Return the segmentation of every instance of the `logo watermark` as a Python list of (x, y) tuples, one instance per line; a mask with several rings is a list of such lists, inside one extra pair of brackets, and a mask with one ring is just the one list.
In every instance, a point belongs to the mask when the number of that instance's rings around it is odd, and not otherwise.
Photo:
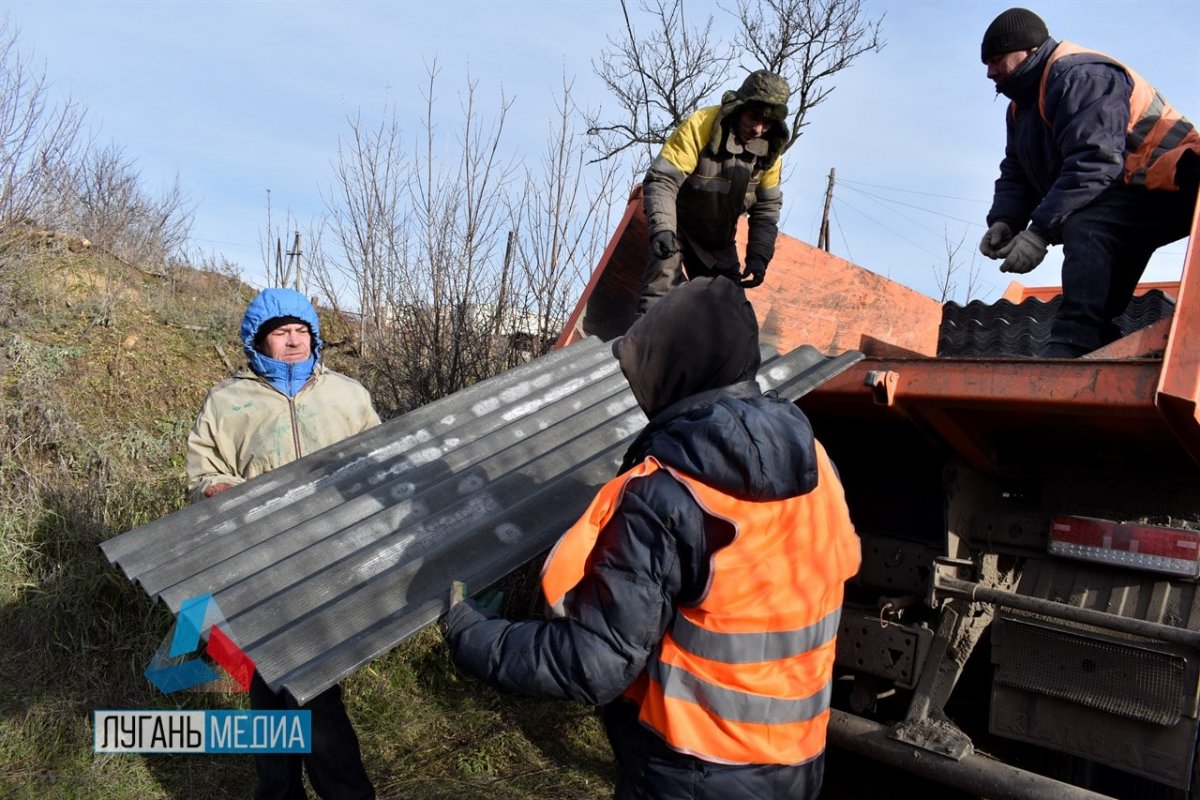
[(95, 753), (155, 753), (263, 754), (311, 752), (311, 710), (98, 710), (93, 712)]
[(228, 623), (210, 593), (185, 600), (181, 605), (174, 627), (156, 651), (144, 673), (145, 677), (165, 695), (184, 690), (196, 692), (213, 691), (228, 692), (232, 688), (204, 657), (199, 655), (202, 640), (207, 641), (203, 651), (211, 661), (222, 667), (241, 691), (248, 691), (255, 667), (253, 661), (238, 645), (229, 631)]
[[(93, 712), (95, 753), (311, 753), (311, 710), (214, 710), (148, 709), (144, 710), (97, 710)], [(210, 593), (185, 600), (181, 605), (172, 630), (159, 646), (143, 674), (162, 693), (248, 691), (255, 671), (254, 661), (243, 651), (230, 633), (228, 623)], [(223, 668), (226, 675), (222, 676), (213, 665)]]

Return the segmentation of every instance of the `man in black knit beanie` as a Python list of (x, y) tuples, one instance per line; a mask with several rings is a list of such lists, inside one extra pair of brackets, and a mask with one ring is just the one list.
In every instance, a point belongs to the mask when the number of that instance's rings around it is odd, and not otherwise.
[(1155, 249), (1188, 235), (1200, 177), (1200, 133), (1141, 76), (1112, 57), (1052, 38), (1044, 21), (1032, 11), (1014, 7), (998, 15), (984, 32), (980, 56), (998, 93), (1008, 96), (1006, 149), (980, 249), (984, 256), (1002, 261), (999, 271), (1023, 274), (1040, 265), (1050, 245), (1063, 245), (1063, 298), (1043, 357), (1074, 358), (1105, 345), (1122, 336), (1115, 321), (1124, 311)]

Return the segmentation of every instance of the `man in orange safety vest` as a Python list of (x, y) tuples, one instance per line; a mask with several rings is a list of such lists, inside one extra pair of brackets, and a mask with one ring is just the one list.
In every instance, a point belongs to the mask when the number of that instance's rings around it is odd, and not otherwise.
[[(613, 349), (648, 423), (628, 449), (620, 474), (604, 486), (548, 557), (541, 584), (547, 601), (562, 617), (515, 622), (494, 616), (471, 602), (453, 604), (443, 623), (457, 665), (501, 690), (572, 699), (602, 706), (602, 717), (619, 766), (617, 798), (815, 798), (821, 786), (835, 647), (844, 583), (860, 566), (860, 549), (836, 471), (802, 412), (792, 402), (763, 395), (754, 379), (760, 362), (757, 320), (742, 287), (725, 276), (698, 278), (674, 289), (637, 321)], [(723, 326), (694, 325), (694, 320), (719, 318)]]
[(980, 55), (998, 92), (1012, 100), (1007, 112), (1007, 145), (980, 249), (984, 256), (1002, 261), (999, 270), (1023, 275), (1040, 264), (1052, 244), (1063, 245), (1062, 301), (1052, 326), (1046, 357), (1073, 358), (1110, 343), (1123, 335), (1116, 321), (1124, 311), (1155, 249), (1188, 235), (1200, 181), (1200, 133), (1141, 76), (1112, 57), (1051, 38), (1043, 20), (1027, 8), (1011, 8), (994, 19), (984, 34)]

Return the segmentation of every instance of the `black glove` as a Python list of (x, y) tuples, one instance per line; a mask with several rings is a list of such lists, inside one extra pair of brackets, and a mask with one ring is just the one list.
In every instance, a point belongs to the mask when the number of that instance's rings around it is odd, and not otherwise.
[(679, 249), (674, 232), (669, 230), (663, 230), (653, 233), (650, 240), (650, 247), (652, 255), (657, 259), (664, 260), (677, 253)]
[(765, 278), (767, 267), (767, 262), (759, 256), (748, 256), (746, 262), (745, 268), (741, 274), (741, 285), (745, 288), (753, 288), (762, 284)]

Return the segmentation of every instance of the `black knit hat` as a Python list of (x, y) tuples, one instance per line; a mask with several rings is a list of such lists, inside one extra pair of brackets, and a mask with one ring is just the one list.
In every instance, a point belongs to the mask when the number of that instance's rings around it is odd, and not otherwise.
[(985, 63), (994, 56), (1038, 47), (1050, 36), (1045, 23), (1038, 15), (1024, 8), (1011, 8), (998, 15), (985, 31), (981, 48), (981, 59)]
[(285, 325), (300, 324), (308, 328), (311, 335), (311, 328), (308, 322), (295, 316), (282, 316), (269, 319), (261, 325), (255, 335), (254, 339), (255, 349), (262, 352), (263, 344), (269, 334), (276, 329)]

